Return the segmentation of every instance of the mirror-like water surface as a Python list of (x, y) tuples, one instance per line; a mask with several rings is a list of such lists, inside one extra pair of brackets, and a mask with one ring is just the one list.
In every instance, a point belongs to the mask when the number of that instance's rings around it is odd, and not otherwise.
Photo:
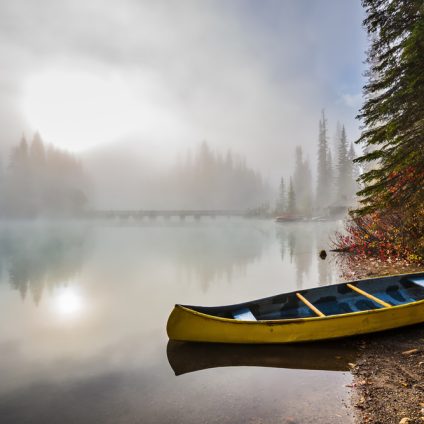
[(319, 259), (318, 251), (327, 246), (329, 236), (338, 223), (297, 223), (277, 224), (273, 222), (237, 219), (207, 219), (197, 222), (162, 221), (137, 223), (56, 224), (4, 224), (0, 229), (0, 422), (5, 423), (261, 423), (350, 423), (346, 384), (351, 381), (346, 365), (353, 355), (338, 342), (327, 346), (273, 347), (183, 346), (168, 342), (165, 325), (174, 303), (209, 305), (228, 304), (337, 281), (336, 265)]

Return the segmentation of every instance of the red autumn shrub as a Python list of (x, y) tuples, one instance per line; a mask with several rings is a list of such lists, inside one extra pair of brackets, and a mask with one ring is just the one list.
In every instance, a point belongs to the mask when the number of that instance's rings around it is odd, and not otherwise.
[(333, 247), (338, 251), (348, 252), (358, 256), (371, 257), (375, 257), (383, 261), (390, 259), (393, 260), (405, 260), (411, 263), (424, 263), (424, 207), (418, 211), (411, 213), (410, 211), (394, 210), (387, 212), (377, 212), (359, 217), (355, 217), (346, 223), (345, 231), (337, 233), (333, 242)]

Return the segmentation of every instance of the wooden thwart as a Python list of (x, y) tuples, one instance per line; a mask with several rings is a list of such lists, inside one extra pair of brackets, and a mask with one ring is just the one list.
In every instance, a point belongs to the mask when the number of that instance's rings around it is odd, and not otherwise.
[(325, 317), (326, 315), (324, 314), (317, 308), (304, 297), (299, 293), (296, 293), (296, 296), (307, 306), (316, 314), (321, 317)]
[(353, 285), (348, 283), (347, 286), (348, 287), (353, 290), (360, 294), (377, 303), (385, 307), (393, 307), (390, 304), (376, 297), (357, 287)]

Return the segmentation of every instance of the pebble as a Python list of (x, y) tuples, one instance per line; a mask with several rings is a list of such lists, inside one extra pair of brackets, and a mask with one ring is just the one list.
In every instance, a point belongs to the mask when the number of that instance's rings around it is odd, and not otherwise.
[(415, 349), (413, 349), (402, 352), (402, 355), (408, 356), (416, 353), (419, 351), (416, 347)]

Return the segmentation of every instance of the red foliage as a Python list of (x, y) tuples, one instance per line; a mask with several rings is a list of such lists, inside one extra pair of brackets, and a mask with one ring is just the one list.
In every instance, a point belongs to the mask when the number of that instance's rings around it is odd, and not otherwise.
[(403, 212), (398, 210), (387, 213), (374, 213), (361, 217), (354, 218), (346, 224), (345, 233), (337, 233), (333, 242), (334, 248), (338, 251), (348, 252), (360, 257), (374, 257), (382, 261), (402, 260), (412, 263), (424, 263), (424, 208), (417, 213)]

